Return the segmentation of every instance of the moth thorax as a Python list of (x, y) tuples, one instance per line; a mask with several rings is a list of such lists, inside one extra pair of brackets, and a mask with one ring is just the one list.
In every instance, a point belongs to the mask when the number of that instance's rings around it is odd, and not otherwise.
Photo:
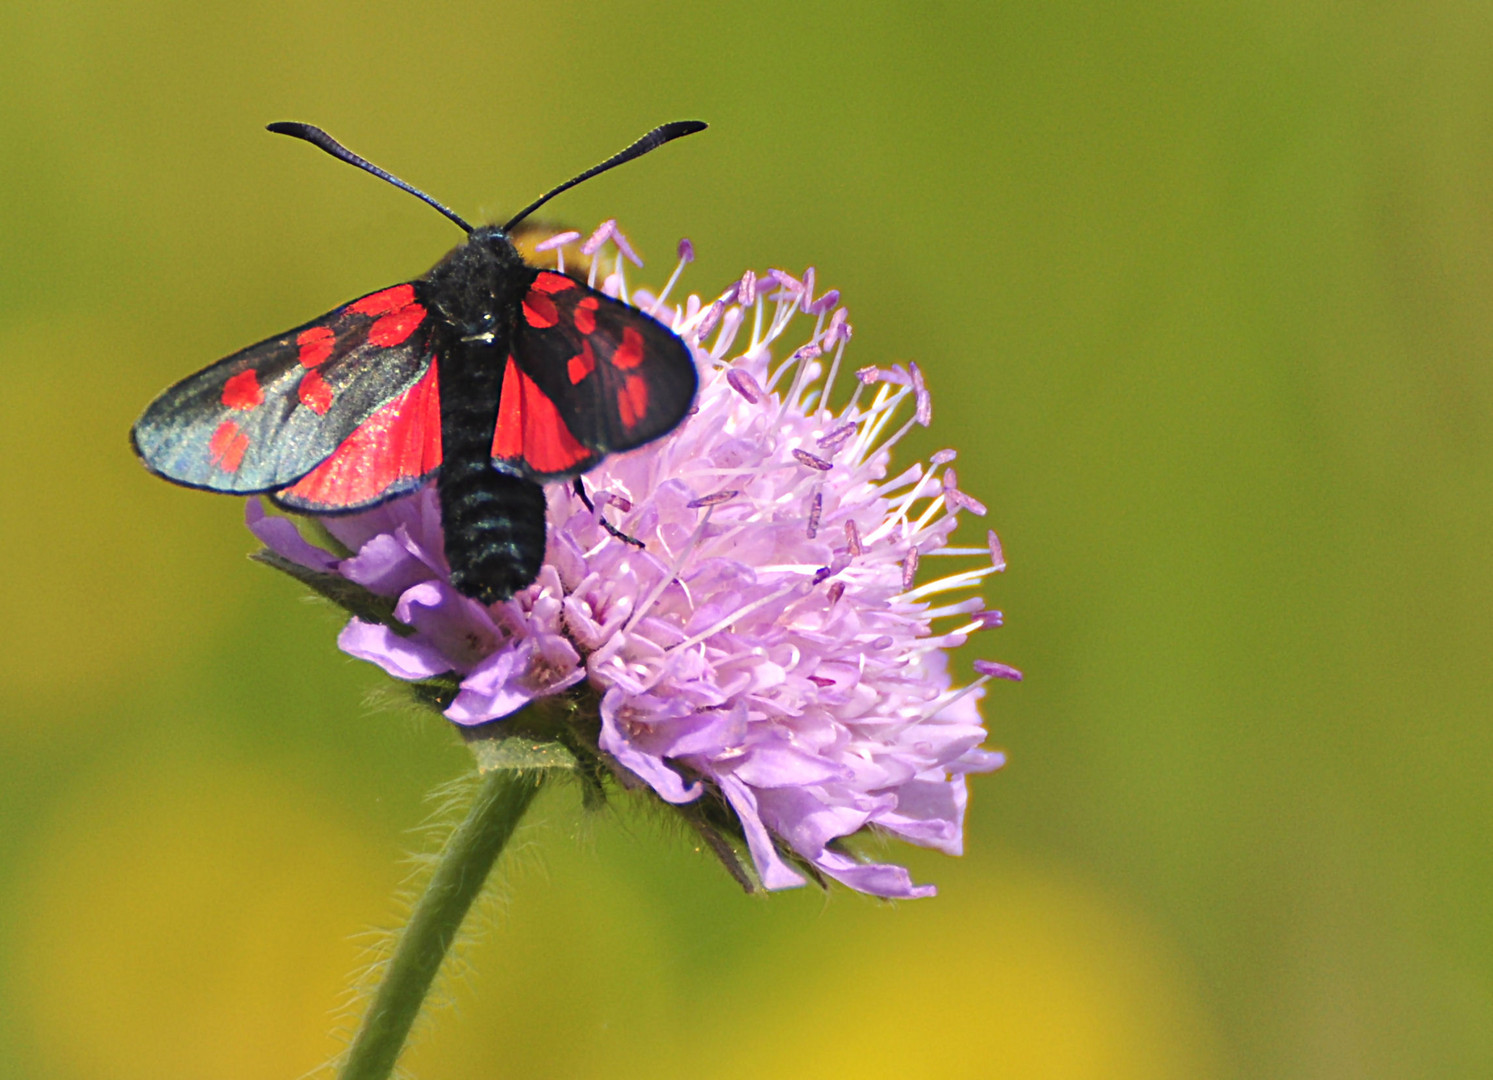
[(479, 340), (500, 330), (498, 320), (515, 310), (528, 286), (532, 273), (503, 231), (493, 225), (473, 230), (468, 242), (452, 250), (427, 274), (428, 290), (432, 303), (463, 339)]

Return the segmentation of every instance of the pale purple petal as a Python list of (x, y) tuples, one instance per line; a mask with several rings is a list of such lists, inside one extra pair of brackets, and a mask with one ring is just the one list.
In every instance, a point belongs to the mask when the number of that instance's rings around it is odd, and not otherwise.
[(914, 886), (906, 869), (895, 865), (858, 862), (837, 852), (827, 851), (813, 862), (823, 873), (858, 891), (890, 899), (910, 899), (933, 897), (937, 891), (934, 886)]
[(452, 665), (435, 646), (417, 637), (403, 637), (386, 626), (352, 618), (338, 636), (338, 647), (349, 655), (377, 664), (395, 678), (410, 680), (426, 679), (452, 670)]
[(267, 515), (259, 499), (251, 497), (245, 503), (245, 521), (248, 528), (266, 547), (285, 558), (309, 569), (325, 573), (335, 572), (338, 561), (336, 557), (306, 541), (292, 522), (287, 518)]
[(664, 764), (662, 758), (641, 752), (634, 748), (622, 730), (618, 715), (625, 699), (621, 693), (614, 689), (608, 691), (601, 704), (602, 729), (599, 743), (602, 749), (647, 783), (666, 801), (678, 804), (695, 800), (701, 795), (703, 788), (699, 783), (686, 784), (682, 776)]
[(362, 585), (378, 595), (396, 597), (415, 584), (432, 579), (438, 572), (411, 552), (409, 543), (399, 535), (380, 534), (370, 539), (354, 556), (342, 562), (341, 573), (348, 579)]
[(721, 789), (737, 815), (745, 834), (751, 856), (764, 886), (771, 890), (801, 886), (806, 883), (805, 879), (788, 865), (776, 851), (770, 835), (758, 814), (755, 795), (748, 786), (732, 776), (725, 776), (720, 779)]
[(876, 824), (920, 845), (934, 848), (950, 855), (961, 855), (963, 847), (963, 822), (967, 799), (966, 783), (961, 776), (952, 780), (913, 780), (899, 786), (896, 791), (897, 804), (894, 810), (878, 815)]
[(781, 743), (768, 743), (751, 747), (731, 772), (743, 782), (757, 788), (766, 788), (809, 785), (846, 778), (846, 769), (818, 756)]
[(515, 676), (521, 672), (525, 656), (518, 650), (510, 649), (491, 656), (463, 680), (460, 691), (444, 715), (454, 722), (465, 725), (478, 724), (507, 717), (529, 703), (535, 695), (519, 684)]

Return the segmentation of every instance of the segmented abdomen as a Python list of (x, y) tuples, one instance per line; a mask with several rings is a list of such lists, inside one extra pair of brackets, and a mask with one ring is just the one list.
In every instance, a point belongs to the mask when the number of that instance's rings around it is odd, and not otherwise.
[(542, 565), (546, 540), (546, 499), (541, 485), (496, 471), (485, 457), (485, 448), (481, 459), (455, 461), (447, 457), (442, 467), (439, 482), (446, 555), (452, 571), (452, 583), (459, 591), (486, 604), (504, 600), (531, 584)]

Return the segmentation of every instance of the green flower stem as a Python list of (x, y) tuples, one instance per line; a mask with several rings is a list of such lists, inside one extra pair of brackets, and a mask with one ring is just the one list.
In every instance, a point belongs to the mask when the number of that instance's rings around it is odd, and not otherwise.
[(484, 776), (469, 813), (442, 850), (436, 869), (398, 940), (391, 962), (353, 1040), (339, 1080), (387, 1080), (444, 958), (456, 936), (467, 911), (484, 886), (490, 870), (540, 787), (543, 770), (495, 769)]

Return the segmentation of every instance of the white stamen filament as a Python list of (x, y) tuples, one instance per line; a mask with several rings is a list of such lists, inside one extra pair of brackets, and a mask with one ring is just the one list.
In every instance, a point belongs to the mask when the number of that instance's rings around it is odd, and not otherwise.
[(714, 506), (707, 506), (698, 525), (666, 572), (645, 596), (623, 627), (623, 634), (632, 629), (675, 578), (701, 539), (710, 519)]
[(846, 341), (842, 340), (836, 345), (836, 350), (818, 400), (818, 404), (827, 412), (830, 407), (830, 396), (841, 362)]
[(920, 517), (912, 526), (913, 535), (921, 535), (935, 515), (942, 509), (945, 503), (945, 497), (942, 493), (933, 499)]
[(715, 343), (711, 350), (712, 358), (718, 360), (722, 358), (733, 342), (743, 321), (742, 309), (738, 306), (731, 306), (725, 313), (719, 323)]
[(859, 461), (873, 449), (880, 449), (881, 435), (901, 403), (911, 392), (909, 388), (899, 387), (894, 391), (891, 384), (883, 384), (869, 412), (874, 415), (874, 419), (863, 427), (852, 452), (853, 459)]
[(986, 567), (964, 572), (930, 582), (890, 598), (889, 602), (906, 602), (916, 600), (926, 596), (972, 586), (995, 571), (993, 567)]
[(728, 628), (747, 615), (784, 597), (799, 587), (799, 582), (794, 581), (763, 597), (743, 606), (705, 630), (669, 648), (669, 652), (677, 652), (699, 644), (715, 634)]
[(656, 317), (667, 297), (683, 271), (687, 261), (680, 258), (663, 288), (651, 306), (648, 314), (652, 317)]
[(967, 636), (984, 629), (994, 628), (989, 626), (981, 621), (977, 620), (960, 627), (950, 633)]
[(926, 720), (947, 708), (965, 696), (986, 684), (993, 676), (983, 675), (966, 686), (945, 694), (936, 699), (919, 714), (919, 720)]
[(923, 618), (930, 620), (958, 615), (964, 615), (974, 611), (983, 611), (983, 600), (979, 597), (970, 597), (965, 600), (935, 608), (926, 609), (922, 614)]
[(910, 511), (911, 504), (924, 495), (924, 490), (930, 483), (935, 474), (930, 471), (921, 475), (912, 489), (900, 499), (894, 510), (864, 541), (868, 544), (890, 533), (895, 527), (903, 522)]

